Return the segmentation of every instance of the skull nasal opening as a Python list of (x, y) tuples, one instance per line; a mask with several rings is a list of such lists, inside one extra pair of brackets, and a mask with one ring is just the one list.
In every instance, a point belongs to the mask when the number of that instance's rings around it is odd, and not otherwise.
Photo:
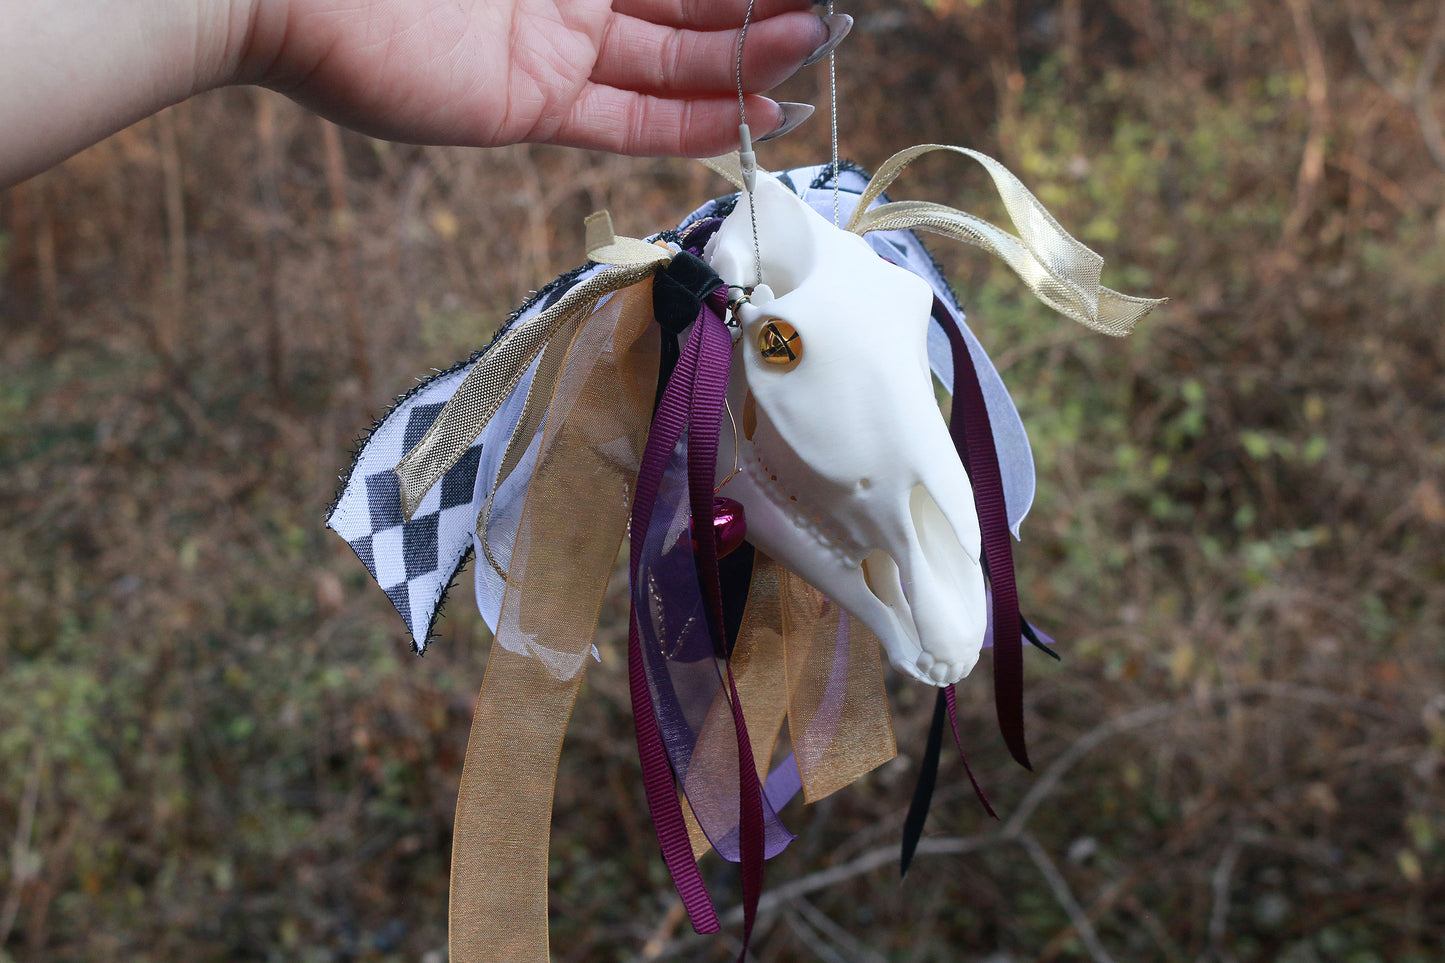
[(912, 624), (911, 612), (900, 569), (891, 554), (882, 549), (873, 549), (862, 563), (863, 578), (869, 590), (881, 603), (894, 611), (903, 625)]

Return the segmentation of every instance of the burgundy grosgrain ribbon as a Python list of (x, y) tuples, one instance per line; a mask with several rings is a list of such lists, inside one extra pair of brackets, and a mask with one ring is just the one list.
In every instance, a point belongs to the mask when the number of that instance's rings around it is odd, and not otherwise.
[[(725, 653), (725, 634), (716, 540), (711, 520), (717, 445), (731, 359), (731, 338), (720, 316), (725, 304), (725, 290), (719, 290), (701, 305), (690, 336), (658, 402), (639, 473), (631, 521), (630, 577), (632, 604), (629, 622), (629, 677), (646, 793), (666, 863), (694, 927), (700, 932), (717, 932), (718, 918), (694, 861), (676, 788), (686, 773), (678, 768), (689, 758), (696, 739), (669, 673), (668, 658), (658, 649), (659, 633), (650, 621), (645, 652), (641, 606), (649, 604), (649, 588), (639, 580), (652, 578), (652, 571), (644, 572), (645, 546), (656, 556), (659, 533), (653, 531), (656, 511), (668, 468), (686, 431), (688, 494), (692, 518), (708, 522), (692, 526), (696, 577), (692, 584), (701, 589), (702, 612), (713, 653)], [(725, 672), (737, 742), (739, 860), (741, 864), (744, 904), (744, 955), (750, 939), (761, 889), (765, 838), (763, 790), (759, 781), (731, 665)], [(697, 652), (686, 653), (695, 665)]]
[(1021, 622), (1006, 505), (993, 435), (980, 382), (962, 332), (945, 307), (935, 298), (933, 315), (948, 337), (953, 363), (953, 400), (949, 431), (971, 481), (981, 530), (986, 569), (992, 593), (993, 613), (994, 684), (997, 715), (1002, 736), (1013, 758), (1027, 769), (1032, 769), (1027, 753), (1023, 709), (1023, 672)]
[[(712, 524), (718, 442), (732, 354), (732, 338), (720, 316), (726, 307), (726, 288), (715, 291), (699, 313), (694, 332), (700, 343), (689, 423), (688, 468), (692, 518), (703, 522), (693, 526), (699, 571), (715, 652), (726, 655), (726, 642), (715, 530)], [(744, 921), (743, 949), (738, 960), (746, 958), (761, 892), (764, 850), (763, 797), (731, 662), (727, 662), (726, 673), (737, 740), (739, 776), (739, 814)]]
[(990, 817), (997, 819), (997, 815), (970, 766), (965, 753), (958, 722), (955, 686), (951, 684), (944, 688), (944, 697), (946, 701), (947, 715), (963, 767), (979, 801)]
[[(666, 865), (694, 928), (700, 933), (713, 933), (721, 929), (717, 915), (696, 864), (652, 700), (640, 639), (637, 606), (632, 604), (629, 619), (629, 680), (637, 741), (646, 796)], [(655, 412), (638, 477), (630, 523), (631, 534), (629, 567), (630, 583), (636, 586), (643, 547), (666, 465), (682, 433), (686, 419), (687, 400), (681, 379), (674, 374)], [(691, 337), (682, 353), (678, 367), (696, 369), (699, 341)]]

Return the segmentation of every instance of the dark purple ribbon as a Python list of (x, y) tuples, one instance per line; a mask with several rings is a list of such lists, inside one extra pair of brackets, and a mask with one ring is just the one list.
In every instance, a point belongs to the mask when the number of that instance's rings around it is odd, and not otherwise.
[[(686, 429), (687, 489), (692, 518), (701, 522), (691, 526), (696, 577), (692, 584), (701, 590), (702, 613), (710, 643), (708, 655), (727, 651), (715, 532), (711, 523), (717, 446), (732, 352), (731, 337), (720, 315), (725, 306), (725, 290), (709, 295), (698, 312), (693, 329), (659, 401), (643, 457), (631, 519), (630, 579), (633, 600), (629, 622), (629, 670), (635, 723), (647, 797), (666, 862), (695, 929), (701, 932), (717, 932), (719, 922), (693, 857), (676, 790), (687, 774), (677, 764), (689, 759), (696, 740), (687, 712), (672, 684), (669, 654), (694, 666), (703, 661), (682, 638), (677, 653), (665, 653), (658, 645), (671, 643), (651, 624), (657, 613), (648, 612), (648, 646), (643, 645), (643, 616), (638, 609), (655, 601), (644, 583), (654, 572), (644, 570), (645, 547), (651, 546), (655, 560), (660, 533), (652, 530), (669, 463), (675, 458)], [(763, 789), (758, 776), (735, 681), (729, 664), (725, 674), (737, 742), (739, 860), (741, 864), (744, 914), (744, 956), (753, 930), (761, 888), (765, 845), (766, 833)]]
[[(689, 426), (688, 470), (692, 518), (702, 522), (693, 526), (702, 586), (716, 653), (727, 651), (717, 553), (716, 531), (712, 523), (718, 442), (732, 355), (732, 338), (720, 316), (726, 305), (726, 289), (715, 291), (699, 316), (694, 335), (702, 337)], [(739, 808), (744, 924), (743, 948), (739, 960), (746, 959), (761, 893), (764, 853), (763, 794), (730, 661), (726, 663), (726, 673), (737, 740), (739, 783)]]
[(980, 382), (961, 329), (944, 306), (935, 298), (933, 314), (949, 339), (953, 365), (953, 397), (950, 434), (971, 481), (981, 530), (986, 570), (992, 592), (993, 614), (994, 683), (997, 715), (1001, 733), (1014, 760), (1031, 770), (1026, 747), (1023, 708), (1023, 674), (1021, 621), (1012, 555), (1011, 535), (994, 439)]
[[(720, 929), (716, 911), (698, 871), (653, 704), (640, 640), (637, 606), (632, 606), (629, 619), (629, 678), (636, 734), (646, 796), (665, 862), (694, 928), (701, 933), (714, 933)], [(680, 379), (673, 378), (655, 412), (638, 477), (630, 523), (631, 539), (629, 569), (631, 581), (635, 586), (644, 543), (667, 461), (681, 436), (686, 419), (686, 404)], [(696, 367), (699, 343), (694, 336), (684, 349), (678, 365)]]
[(964, 749), (957, 717), (955, 686), (951, 684), (943, 689), (947, 710), (947, 714), (962, 764), (979, 801), (990, 817), (997, 819), (996, 813), (969, 765)]

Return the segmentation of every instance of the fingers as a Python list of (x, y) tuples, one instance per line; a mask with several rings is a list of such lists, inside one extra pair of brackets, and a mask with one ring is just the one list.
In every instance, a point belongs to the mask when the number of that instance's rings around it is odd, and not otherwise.
[[(697, 30), (713, 30), (740, 28), (746, 15), (748, 4), (747, 0), (613, 0), (614, 13), (644, 20), (661, 25)], [(783, 13), (809, 10), (814, 0), (755, 0), (752, 21), (755, 25)]]
[[(722, 94), (735, 90), (735, 61), (739, 30), (726, 30), (706, 32), (672, 29), (634, 18), (617, 16), (612, 20), (602, 42), (590, 80), (598, 84), (629, 90), (675, 95)], [(746, 92), (771, 89), (792, 75), (812, 52), (828, 40), (828, 28), (818, 17), (804, 13), (789, 13), (751, 26), (743, 50), (742, 81)]]
[[(533, 138), (571, 146), (645, 156), (715, 156), (738, 148), (738, 101), (727, 97), (685, 100), (663, 98), (590, 83), (585, 87), (557, 132)], [(787, 119), (779, 103), (751, 94), (746, 99), (748, 121), (756, 140), (777, 130)]]

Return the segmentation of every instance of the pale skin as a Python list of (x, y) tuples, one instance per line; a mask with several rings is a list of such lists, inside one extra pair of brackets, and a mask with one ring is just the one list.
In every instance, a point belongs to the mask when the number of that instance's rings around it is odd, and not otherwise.
[[(493, 146), (532, 141), (647, 155), (707, 156), (736, 148), (738, 119), (733, 56), (748, 0), (62, 0), (0, 0), (0, 188), (16, 183), (141, 118), (202, 91), (233, 84), (258, 84), (274, 88), (338, 123), (380, 137), (417, 143)], [(741, 72), (755, 138), (779, 128), (785, 115), (778, 103), (759, 95), (790, 76), (830, 37), (827, 26), (804, 0), (757, 0)]]

